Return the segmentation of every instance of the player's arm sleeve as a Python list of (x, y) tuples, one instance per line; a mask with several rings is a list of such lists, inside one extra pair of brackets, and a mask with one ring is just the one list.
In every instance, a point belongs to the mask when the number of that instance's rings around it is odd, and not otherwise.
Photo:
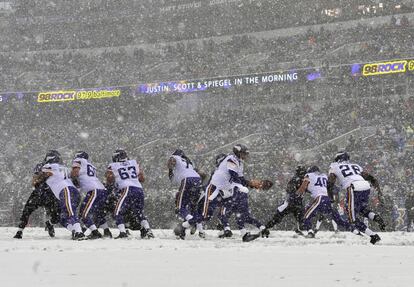
[(328, 184), (327, 189), (328, 195), (331, 200), (334, 200), (334, 193), (333, 193), (336, 180), (336, 175), (334, 173), (330, 173), (328, 177)]
[(109, 185), (113, 184), (115, 180), (113, 172), (111, 166), (108, 166), (107, 171), (106, 169), (105, 176), (107, 185)]
[(237, 172), (234, 171), (229, 169), (228, 171), (230, 175), (230, 181), (234, 183), (238, 183), (243, 185), (242, 180), (242, 178), (244, 179), (244, 177), (243, 177), (239, 177)]
[(361, 175), (365, 180), (369, 181), (374, 188), (378, 192), (378, 196), (381, 197), (380, 199), (380, 201), (383, 195), (381, 190), (379, 184), (378, 180), (373, 176), (370, 174), (364, 171), (361, 174)]
[(297, 194), (302, 195), (306, 192), (308, 186), (310, 181), (309, 182), (309, 178), (307, 175), (303, 180), (302, 184), (300, 186), (297, 191)]

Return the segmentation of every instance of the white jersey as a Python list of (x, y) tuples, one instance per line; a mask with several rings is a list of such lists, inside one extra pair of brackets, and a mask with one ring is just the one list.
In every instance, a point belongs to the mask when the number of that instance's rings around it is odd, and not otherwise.
[(232, 184), (230, 175), (229, 170), (236, 172), (239, 177), (244, 177), (243, 171), (244, 167), (243, 166), (243, 162), (234, 155), (228, 155), (220, 164), (214, 173), (211, 179), (210, 183), (214, 185), (219, 189), (224, 191), (225, 190), (229, 190), (233, 188), (235, 184)]
[(68, 174), (68, 169), (65, 167), (61, 165), (56, 163), (51, 163), (53, 164), (45, 164), (42, 168), (42, 172), (48, 173), (52, 174), (47, 178), (46, 182), (54, 194), (57, 199), (59, 199), (59, 196), (62, 190), (70, 186), (74, 186), (71, 180), (69, 179)]
[(305, 180), (306, 180), (310, 181), (307, 187), (307, 191), (310, 192), (312, 198), (316, 198), (319, 196), (328, 196), (327, 189), (328, 179), (327, 175), (322, 173), (317, 172), (313, 172), (305, 175)]
[(346, 161), (344, 162), (335, 162), (330, 165), (329, 173), (335, 174), (336, 177), (340, 184), (342, 189), (347, 189), (351, 184), (354, 186), (354, 190), (366, 190), (370, 189), (370, 185), (361, 175), (362, 171), (363, 171), (362, 167), (357, 164), (353, 164)]
[(192, 164), (187, 163), (187, 161), (181, 157), (173, 154), (172, 158), (174, 158), (176, 163), (173, 169), (173, 175), (171, 179), (171, 181), (175, 184), (180, 184), (183, 179), (186, 178), (193, 177), (200, 178), (199, 174), (195, 171), (192, 165)]
[(80, 168), (79, 171), (79, 177), (78, 177), (81, 190), (86, 193), (86, 192), (98, 189), (105, 189), (105, 188), (96, 175), (96, 168), (87, 160), (83, 158), (75, 158), (72, 164), (72, 168), (76, 168), (74, 167)]
[(139, 166), (136, 160), (128, 160), (124, 162), (115, 162), (110, 164), (108, 168), (110, 170), (113, 172), (115, 179), (115, 183), (118, 189), (122, 189), (131, 186), (142, 188), (142, 186), (138, 179), (139, 170)]

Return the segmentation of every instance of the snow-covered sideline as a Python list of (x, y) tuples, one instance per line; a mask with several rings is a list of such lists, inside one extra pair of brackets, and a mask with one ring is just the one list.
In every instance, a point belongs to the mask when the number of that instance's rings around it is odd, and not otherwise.
[(130, 240), (93, 240), (76, 242), (69, 239), (69, 233), (62, 229), (57, 229), (56, 238), (51, 239), (42, 228), (26, 228), (23, 240), (11, 239), (17, 228), (0, 228), (0, 287), (69, 286), (178, 286), (182, 287), (189, 286), (238, 286), (311, 286), (316, 287), (331, 286), (414, 286), (414, 233), (381, 233), (382, 241), (374, 246), (370, 244), (368, 238), (346, 233), (319, 232), (314, 240), (295, 236), (293, 232), (272, 231), (269, 239), (260, 238), (253, 242), (243, 243), (237, 233), (233, 239), (218, 239), (216, 231), (208, 231), (207, 239), (202, 239), (197, 236), (190, 236), (184, 241), (175, 239), (171, 230), (155, 230), (155, 240), (141, 240), (136, 232)]

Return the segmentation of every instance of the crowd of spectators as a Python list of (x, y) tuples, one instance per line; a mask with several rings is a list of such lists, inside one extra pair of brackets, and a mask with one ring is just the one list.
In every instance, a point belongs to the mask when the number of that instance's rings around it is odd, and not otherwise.
[[(248, 20), (267, 19), (271, 16), (263, 17), (262, 13), (276, 13), (277, 9), (266, 9), (266, 5), (257, 6), (258, 11), (252, 10), (250, 5), (242, 5), (240, 9), (248, 9), (250, 17), (239, 17), (238, 21), (231, 22), (228, 17), (202, 12), (209, 17), (205, 21), (216, 22), (217, 18), (223, 21), (230, 21), (231, 25), (220, 23), (220, 27), (233, 27), (237, 30), (224, 33), (208, 34), (198, 33), (189, 39), (180, 37), (181, 33), (173, 30), (167, 30), (164, 37), (161, 29), (174, 26), (162, 21), (180, 22), (174, 14), (141, 19), (142, 25), (135, 23), (138, 19), (132, 14), (143, 9), (137, 1), (121, 1), (117, 9), (98, 9), (99, 5), (113, 5), (102, 1), (88, 1), (96, 4), (80, 10), (76, 17), (84, 17), (86, 19), (69, 21), (72, 17), (64, 17), (73, 7), (60, 10), (59, 4), (46, 6), (52, 12), (38, 15), (42, 10), (33, 13), (32, 18), (14, 16), (0, 33), (4, 40), (0, 45), (0, 78), (0, 91), (18, 91), (122, 85), (129, 85), (133, 83), (172, 79), (213, 77), (218, 75), (297, 68), (323, 65), (328, 66), (355, 61), (370, 61), (411, 55), (413, 50), (413, 28), (407, 15), (388, 16), (387, 24), (380, 20), (376, 25), (376, 19), (382, 17), (373, 17), (373, 23), (362, 23), (356, 26), (350, 18), (336, 20), (350, 20), (339, 26), (325, 19), (323, 26), (311, 26), (307, 31), (300, 27), (303, 23), (285, 23), (287, 19), (297, 19), (286, 15), (280, 18), (286, 26), (271, 26), (259, 24), (259, 28), (251, 30), (241, 28), (239, 22), (251, 26)], [(226, 5), (224, 9), (216, 10), (231, 15), (240, 15), (234, 12), (234, 5)], [(186, 29), (194, 30), (200, 27), (207, 30), (211, 25), (194, 25), (188, 22)], [(159, 35), (160, 39), (154, 41), (136, 33)], [(47, 15), (59, 16), (70, 22), (56, 23), (54, 18)], [(121, 15), (110, 17), (103, 15), (107, 10)], [(187, 19), (199, 20), (195, 15), (190, 14)], [(32, 7), (29, 11), (35, 11), (40, 5)], [(283, 27), (290, 27), (288, 32), (283, 32)], [(129, 16), (122, 16), (123, 13), (133, 13)], [(147, 11), (143, 15), (154, 15)], [(26, 20), (34, 18), (35, 23)], [(132, 27), (139, 27), (137, 32)], [(183, 35), (190, 34), (184, 30)], [(84, 27), (83, 23), (91, 27)]]
[[(352, 18), (340, 17), (338, 21), (351, 20), (339, 28), (329, 24), (284, 34), (280, 28), (323, 23), (319, 18), (305, 17), (299, 22), (264, 21), (263, 17), (249, 17), (254, 22), (242, 21), (246, 5), (236, 6), (228, 5), (221, 13), (231, 14), (233, 25), (217, 24), (198, 32), (192, 22), (180, 24), (180, 13), (161, 17), (151, 17), (152, 10), (137, 1), (129, 0), (117, 1), (117, 7), (107, 8), (116, 1), (69, 1), (72, 7), (58, 4), (68, 1), (47, 1), (56, 4), (45, 7), (33, 0), (30, 9), (20, 10), (1, 33), (7, 41), (0, 43), (0, 91), (16, 91), (83, 88), (95, 86), (126, 86), (139, 82), (156, 82), (163, 79), (189, 79), (248, 73), (267, 72), (273, 70), (314, 66), (326, 72), (326, 77), (313, 82), (279, 83), (272, 85), (254, 85), (212, 90), (204, 92), (150, 95), (136, 94), (133, 87), (122, 94), (120, 98), (56, 103), (38, 103), (31, 96), (9, 98), (0, 104), (0, 142), (3, 152), (0, 156), (2, 184), (0, 188), (0, 225), (14, 224), (29, 193), (31, 170), (48, 149), (59, 149), (68, 166), (76, 150), (88, 151), (102, 176), (114, 149), (122, 147), (141, 163), (148, 179), (144, 186), (147, 194), (147, 213), (154, 227), (169, 227), (174, 220), (174, 188), (170, 185), (165, 164), (170, 152), (179, 147), (186, 151), (201, 170), (209, 173), (213, 168), (213, 159), (218, 152), (230, 152), (233, 142), (242, 141), (251, 148), (251, 158), (247, 165), (247, 174), (253, 177), (272, 178), (276, 183), (272, 191), (251, 194), (253, 212), (264, 221), (284, 195), (283, 190), (296, 165), (300, 163), (318, 163), (325, 171), (338, 148), (346, 146), (352, 157), (378, 177), (392, 208), (403, 206), (406, 194), (412, 189), (413, 172), (414, 118), (413, 78), (411, 74), (393, 75), (370, 79), (338, 73), (335, 64), (409, 57), (413, 53), (414, 33), (409, 18), (404, 15), (389, 16), (386, 23), (353, 25)], [(251, 13), (278, 20), (280, 15), (270, 17), (267, 13), (279, 13), (262, 5)], [(350, 132), (352, 136), (341, 142), (325, 143)], [(78, 5), (83, 7), (75, 17), (64, 17)], [(374, 133), (352, 133), (365, 127)], [(87, 9), (78, 2), (90, 3)], [(165, 1), (172, 5), (181, 1)], [(142, 28), (137, 29), (137, 23), (143, 23)], [(212, 13), (223, 21), (224, 17)], [(267, 1), (250, 1), (257, 4)], [(168, 13), (165, 9), (156, 13)], [(246, 32), (262, 32), (253, 35)], [(201, 16), (200, 23), (207, 20)]]

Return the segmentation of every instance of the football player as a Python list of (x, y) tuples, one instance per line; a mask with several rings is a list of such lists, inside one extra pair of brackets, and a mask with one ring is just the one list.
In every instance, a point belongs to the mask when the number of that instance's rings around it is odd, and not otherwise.
[(115, 183), (117, 187), (118, 197), (114, 212), (114, 217), (117, 225), (120, 232), (118, 238), (124, 238), (128, 237), (125, 225), (125, 217), (128, 213), (132, 213), (134, 217), (138, 219), (142, 227), (141, 230), (141, 238), (153, 238), (154, 236), (150, 228), (149, 223), (144, 213), (144, 191), (141, 183), (145, 181), (144, 172), (140, 169), (136, 160), (130, 160), (127, 155), (126, 151), (122, 149), (118, 149), (113, 153), (112, 160), (113, 161), (108, 167), (106, 174), (106, 182), (110, 185)]
[(381, 190), (378, 181), (371, 175), (362, 169), (362, 167), (355, 163), (351, 163), (349, 154), (345, 151), (340, 151), (335, 155), (334, 162), (330, 165), (328, 181), (328, 193), (332, 193), (336, 181), (338, 180), (342, 190), (346, 190), (346, 211), (349, 219), (349, 223), (354, 224), (358, 230), (370, 236), (372, 245), (381, 240), (381, 238), (364, 224), (364, 217), (368, 218), (378, 223), (381, 230), (385, 230), (385, 224), (380, 215), (376, 214), (369, 209), (369, 200), (371, 185), (377, 192), (380, 203), (384, 202), (383, 201)]
[(98, 230), (96, 224), (106, 227), (104, 230), (105, 237), (110, 237), (110, 231), (105, 219), (104, 206), (108, 196), (108, 192), (97, 177), (96, 173), (96, 169), (89, 160), (89, 155), (84, 151), (78, 151), (75, 155), (72, 164), (71, 177), (74, 182), (78, 182), (81, 191), (85, 195), (81, 204), (79, 216), (84, 224), (91, 232), (87, 239), (95, 239), (102, 238), (102, 234)]
[[(265, 230), (265, 226), (251, 216), (248, 204), (248, 194), (249, 190), (247, 186), (257, 188), (259, 188), (262, 183), (254, 186), (251, 185), (251, 181), (246, 180), (243, 173), (244, 169), (243, 161), (247, 159), (249, 152), (247, 146), (240, 144), (238, 144), (233, 147), (233, 154), (228, 155), (219, 165), (212, 177), (205, 194), (203, 215), (207, 217), (210, 203), (214, 201), (219, 195), (224, 199), (231, 198), (229, 205), (225, 208), (223, 216), (225, 222), (233, 212), (237, 212), (238, 215), (236, 219), (243, 241), (247, 242), (258, 238), (261, 234), (250, 234), (245, 228), (245, 224), (251, 224), (257, 226), (261, 231)], [(230, 227), (225, 225), (225, 232)]]
[(315, 166), (311, 166), (307, 171), (302, 183), (297, 192), (298, 194), (303, 196), (303, 195), (307, 190), (311, 195), (312, 201), (310, 205), (306, 208), (304, 215), (304, 221), (303, 225), (305, 230), (309, 233), (305, 236), (309, 238), (314, 238), (315, 234), (312, 228), (312, 219), (316, 216), (322, 215), (331, 219), (335, 221), (338, 225), (342, 226), (345, 230), (352, 231), (354, 229), (349, 223), (345, 221), (340, 217), (338, 212), (332, 208), (332, 203), (331, 199), (328, 195), (327, 187), (328, 185), (328, 178), (326, 174), (321, 173), (319, 167)]
[(59, 200), (61, 208), (61, 219), (68, 230), (72, 231), (72, 239), (77, 240), (81, 240), (85, 237), (82, 231), (79, 220), (76, 213), (76, 209), (80, 201), (80, 194), (77, 188), (73, 184), (69, 177), (67, 168), (62, 165), (62, 161), (60, 155), (57, 151), (51, 150), (46, 155), (42, 169), (42, 175), (46, 180), (47, 185), (48, 185), (57, 199)]
[(59, 223), (60, 219), (60, 207), (59, 202), (54, 195), (45, 181), (45, 178), (41, 178), (41, 170), (44, 162), (38, 163), (34, 169), (34, 174), (32, 180), (32, 184), (33, 188), (31, 193), (23, 209), (22, 213), (18, 227), (18, 230), (13, 238), (21, 239), (23, 235), (23, 229), (27, 226), (29, 219), (30, 215), (36, 210), (41, 207), (45, 208), (46, 212), (51, 218), (45, 222), (45, 230), (47, 230), (50, 237), (54, 237), (55, 235), (54, 224)]
[(199, 232), (200, 237), (205, 238), (205, 232), (203, 231), (202, 216), (198, 211), (197, 206), (197, 202), (200, 197), (202, 181), (200, 175), (196, 172), (190, 159), (186, 156), (182, 150), (177, 149), (168, 160), (167, 165), (169, 172), (169, 178), (173, 184), (179, 185), (179, 189), (176, 198), (176, 209), (179, 216), (185, 221), (179, 224), (174, 230), (174, 232), (178, 238), (185, 239), (185, 230), (195, 226)]
[(296, 220), (297, 226), (295, 232), (300, 235), (303, 235), (302, 230), (304, 208), (303, 201), (303, 195), (297, 193), (297, 191), (301, 185), (304, 177), (306, 173), (306, 167), (302, 165), (298, 165), (295, 170), (295, 174), (289, 181), (286, 189), (287, 197), (281, 205), (277, 207), (276, 211), (271, 220), (266, 223), (266, 230), (263, 235), (268, 236), (269, 230), (275, 225), (280, 223), (288, 214), (292, 214)]

